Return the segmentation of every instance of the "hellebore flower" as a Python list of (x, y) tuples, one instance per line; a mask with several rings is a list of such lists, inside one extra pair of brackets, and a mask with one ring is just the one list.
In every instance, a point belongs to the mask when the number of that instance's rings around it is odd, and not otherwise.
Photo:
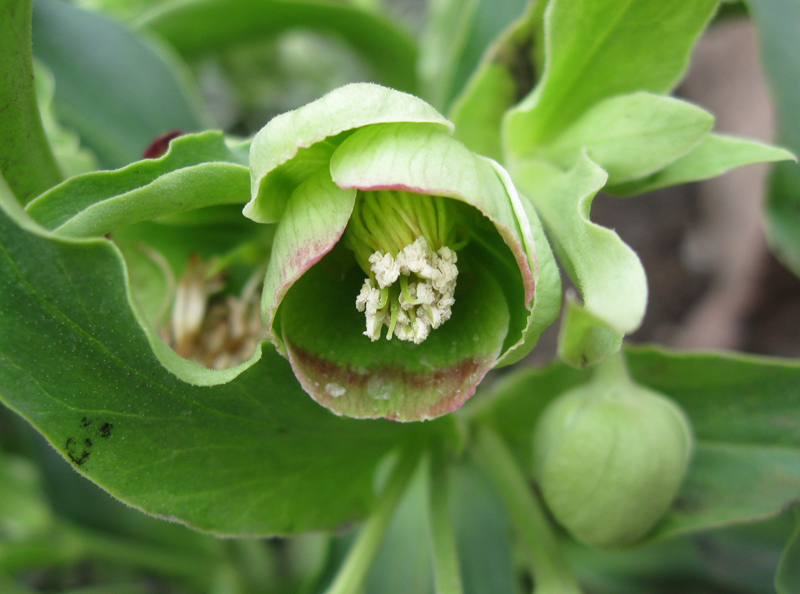
[[(434, 418), (458, 408), (470, 397), (485, 374), (500, 361), (514, 362), (529, 351), (542, 329), (552, 321), (557, 305), (534, 321), (532, 313), (541, 293), (538, 289), (540, 233), (537, 219), (534, 230), (506, 172), (497, 164), (474, 153), (451, 137), (453, 125), (421, 99), (369, 83), (345, 86), (300, 109), (276, 117), (255, 136), (251, 148), (251, 199), (243, 213), (258, 223), (279, 222), (264, 285), (262, 312), (277, 351), (288, 358), (301, 385), (314, 399), (337, 414), (360, 418), (384, 417), (404, 421)], [(550, 301), (560, 302), (557, 285)]]

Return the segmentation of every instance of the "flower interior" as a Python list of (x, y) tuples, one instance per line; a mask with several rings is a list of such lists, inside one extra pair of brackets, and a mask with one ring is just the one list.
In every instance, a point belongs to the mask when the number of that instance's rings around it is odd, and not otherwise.
[(466, 241), (458, 239), (455, 213), (450, 199), (395, 190), (359, 192), (352, 216), (344, 235), (344, 243), (354, 254), (359, 265), (367, 276), (356, 299), (356, 308), (366, 316), (366, 335), (373, 341), (379, 340), (384, 326), (388, 328), (386, 336), (389, 341), (393, 337), (418, 344), (426, 340), (432, 329), (438, 328), (450, 318), (458, 274), (456, 251), (465, 245)]

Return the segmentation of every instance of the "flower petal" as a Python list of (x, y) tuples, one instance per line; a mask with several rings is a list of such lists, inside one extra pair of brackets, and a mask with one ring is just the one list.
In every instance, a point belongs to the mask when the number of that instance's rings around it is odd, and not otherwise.
[(503, 347), (509, 323), (509, 315), (502, 289), (492, 273), (465, 254), (460, 272), (451, 319), (430, 334), (426, 341), (418, 345), (393, 339), (373, 342), (364, 334), (364, 316), (356, 310), (355, 301), (364, 274), (356, 265), (345, 271), (340, 264), (349, 253), (345, 248), (339, 247), (302, 276), (287, 294), (279, 311), (282, 338), (295, 373), (304, 389), (318, 402), (337, 414), (359, 418), (387, 418), (400, 421), (416, 421), (434, 418), (457, 409), (474, 393), (478, 383), (493, 366)]
[(331, 159), (331, 172), (333, 181), (342, 188), (355, 188), (363, 190), (395, 189), (453, 198), (472, 206), (491, 221), (513, 256), (513, 284), (522, 284), (522, 294), (519, 299), (510, 301), (512, 322), (507, 346), (517, 343), (533, 307), (535, 280), (538, 266), (533, 249), (534, 244), (527, 216), (515, 193), (512, 199), (492, 162), (474, 153), (448, 135), (432, 127), (414, 124), (383, 124), (360, 129), (347, 138), (336, 150)]
[(332, 143), (318, 144), (354, 129), (373, 124), (391, 122), (414, 122), (428, 124), (441, 131), (452, 131), (453, 125), (424, 101), (411, 95), (370, 83), (356, 83), (339, 88), (303, 107), (277, 116), (256, 134), (252, 142), (250, 156), (251, 184), (251, 201), (244, 207), (244, 215), (257, 222), (275, 222), (281, 215), (294, 188), (317, 168), (325, 164), (341, 138)]
[(281, 302), (295, 281), (332, 249), (342, 236), (353, 209), (356, 195), (356, 190), (341, 189), (332, 182), (326, 169), (321, 169), (312, 177), (298, 187), (291, 196), (286, 207), (286, 215), (278, 225), (273, 245), (273, 249), (265, 279), (262, 303), (262, 311), (274, 342), (279, 351), (285, 354), (279, 331), (275, 330), (276, 313)]

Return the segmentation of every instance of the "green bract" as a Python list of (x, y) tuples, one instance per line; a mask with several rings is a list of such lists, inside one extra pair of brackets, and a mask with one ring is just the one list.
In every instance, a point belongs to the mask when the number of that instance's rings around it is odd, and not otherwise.
[(384, 417), (404, 421), (429, 419), (456, 410), (471, 396), (482, 377), (499, 362), (514, 362), (531, 349), (540, 331), (554, 320), (560, 298), (558, 289), (543, 295), (536, 285), (542, 268), (555, 269), (537, 220), (531, 221), (506, 173), (498, 164), (472, 152), (451, 137), (453, 125), (419, 98), (375, 85), (356, 84), (343, 87), (308, 105), (275, 118), (255, 136), (251, 149), (251, 199), (243, 213), (259, 223), (278, 222), (272, 256), (266, 275), (262, 308), (274, 344), (289, 360), (302, 386), (314, 399), (338, 414), (362, 418)]

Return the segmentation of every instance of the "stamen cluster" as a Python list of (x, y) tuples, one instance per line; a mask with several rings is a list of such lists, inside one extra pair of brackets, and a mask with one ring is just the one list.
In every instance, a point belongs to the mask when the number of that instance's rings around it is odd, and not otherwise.
[(430, 248), (425, 238), (420, 236), (411, 244), (402, 249), (395, 259), (391, 254), (377, 251), (370, 256), (371, 268), (374, 278), (366, 278), (356, 301), (356, 308), (366, 314), (367, 328), (364, 334), (374, 341), (380, 339), (382, 326), (388, 326), (387, 340), (394, 334), (401, 340), (410, 341), (419, 344), (427, 338), (432, 328), (437, 328), (450, 318), (458, 272), (456, 253), (445, 245), (435, 252)]
[(386, 339), (396, 336), (401, 340), (422, 343), (431, 332), (450, 318), (458, 273), (456, 253), (452, 246), (455, 242), (454, 217), (448, 199), (395, 191), (364, 192), (359, 197), (344, 238), (367, 277), (356, 300), (356, 308), (366, 315), (366, 335), (373, 341), (380, 339), (383, 326), (388, 328)]

